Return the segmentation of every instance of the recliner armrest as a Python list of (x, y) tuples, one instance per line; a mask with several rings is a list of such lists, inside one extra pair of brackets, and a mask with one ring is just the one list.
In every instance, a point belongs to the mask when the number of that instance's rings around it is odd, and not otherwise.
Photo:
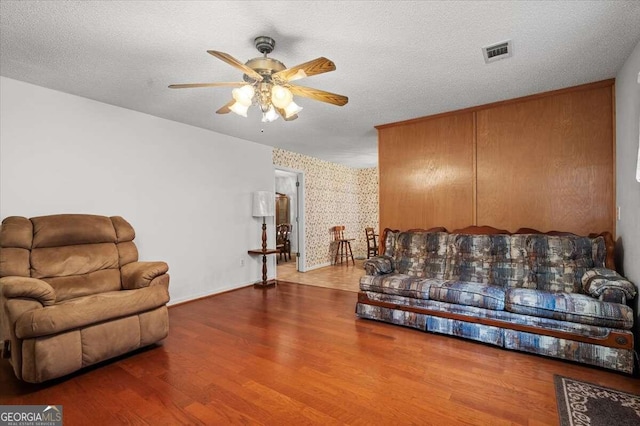
[(121, 269), (122, 288), (128, 290), (148, 287), (155, 278), (168, 272), (168, 266), (165, 262), (157, 261), (155, 262), (134, 262), (124, 265)]
[(394, 261), (392, 257), (383, 255), (381, 256), (373, 257), (365, 261), (363, 265), (367, 275), (382, 275), (387, 274), (393, 272), (394, 268)]
[(626, 304), (626, 300), (632, 300), (636, 294), (636, 289), (635, 285), (613, 270), (605, 268), (594, 268), (586, 271), (582, 278), (582, 285), (585, 293), (602, 300), (604, 298), (608, 301), (614, 301), (618, 303)]
[(3, 297), (7, 299), (22, 298), (33, 299), (37, 301), (43, 306), (49, 306), (55, 304), (56, 296), (54, 289), (46, 282), (40, 279), (17, 276), (8, 276), (0, 278), (0, 290)]

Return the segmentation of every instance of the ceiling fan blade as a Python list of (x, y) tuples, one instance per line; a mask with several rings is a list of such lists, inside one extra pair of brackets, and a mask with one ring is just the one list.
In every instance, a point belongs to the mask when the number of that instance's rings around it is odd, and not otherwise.
[(324, 57), (320, 57), (313, 60), (275, 73), (273, 77), (285, 80), (286, 81), (294, 81), (306, 77), (336, 70), (335, 64), (330, 60)]
[(292, 121), (298, 118), (298, 116), (299, 115), (295, 114), (289, 117), (286, 117), (286, 113), (284, 109), (282, 108), (276, 108), (277, 111), (283, 119), (283, 120), (288, 121)]
[(339, 106), (342, 106), (348, 103), (348, 97), (341, 95), (332, 93), (317, 89), (302, 86), (292, 85), (288, 89), (295, 95), (305, 97)]
[(238, 60), (227, 54), (222, 52), (211, 50), (206, 51), (212, 55), (216, 57), (230, 65), (240, 70), (245, 74), (257, 81), (262, 81), (263, 77), (259, 73), (240, 62)]
[(179, 84), (174, 84), (167, 86), (172, 89), (187, 88), (210, 87), (217, 87), (224, 86), (239, 87), (243, 86), (247, 84), (246, 82), (221, 82), (217, 83), (201, 83)]
[(231, 112), (230, 107), (235, 103), (235, 99), (233, 99), (215, 112), (218, 114), (226, 114), (230, 112)]

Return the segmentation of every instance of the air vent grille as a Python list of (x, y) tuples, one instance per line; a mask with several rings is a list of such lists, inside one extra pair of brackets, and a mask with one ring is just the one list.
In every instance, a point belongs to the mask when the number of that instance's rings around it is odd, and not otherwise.
[(511, 40), (505, 41), (488, 46), (482, 48), (484, 58), (486, 63), (488, 63), (507, 58), (512, 56), (512, 44)]

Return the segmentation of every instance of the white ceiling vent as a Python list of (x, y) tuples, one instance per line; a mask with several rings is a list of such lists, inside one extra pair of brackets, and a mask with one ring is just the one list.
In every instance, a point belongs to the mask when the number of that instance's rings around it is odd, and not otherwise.
[(485, 62), (488, 63), (507, 58), (512, 56), (513, 51), (511, 39), (506, 41), (500, 42), (492, 45), (483, 47), (482, 49)]

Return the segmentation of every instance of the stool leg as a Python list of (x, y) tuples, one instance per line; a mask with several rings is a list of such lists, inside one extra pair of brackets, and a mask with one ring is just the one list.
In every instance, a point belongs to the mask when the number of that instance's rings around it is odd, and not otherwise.
[(346, 256), (347, 265), (348, 267), (348, 258), (350, 254), (351, 258), (351, 259), (354, 266), (355, 266), (355, 263), (351, 247), (349, 240), (347, 243), (347, 247), (348, 253)]

